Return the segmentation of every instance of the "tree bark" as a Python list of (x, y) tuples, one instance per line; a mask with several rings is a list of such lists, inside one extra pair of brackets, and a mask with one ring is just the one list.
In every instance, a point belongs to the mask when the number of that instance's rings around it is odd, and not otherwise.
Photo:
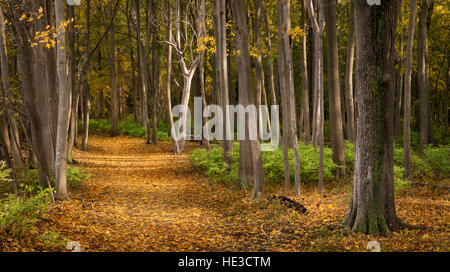
[(320, 0), (324, 2), (323, 3), (327, 37), (326, 39), (327, 49), (328, 71), (328, 86), (329, 102), (331, 145), (333, 153), (333, 162), (342, 168), (337, 171), (338, 177), (343, 175), (345, 171), (345, 151), (343, 127), (340, 94), (339, 62), (337, 41), (336, 10), (336, 5), (335, 1)]
[(412, 61), (413, 48), (414, 38), (415, 24), (416, 12), (417, 0), (410, 0), (410, 6), (409, 27), (407, 39), (407, 45), (405, 61), (405, 68), (404, 91), (404, 113), (403, 136), (404, 158), (403, 165), (405, 170), (404, 173), (404, 177), (407, 178), (409, 177), (411, 168), (410, 151), (410, 136), (411, 128), (410, 130), (411, 107), (411, 83)]
[(430, 122), (429, 107), (430, 102), (429, 93), (429, 69), (427, 61), (428, 57), (428, 33), (427, 24), (429, 5), (429, 0), (421, 0), (419, 17), (418, 32), (418, 85), (420, 105), (420, 151), (423, 152), (423, 151), (429, 143), (429, 130)]
[[(111, 99), (111, 127), (110, 136), (114, 137), (118, 135), (119, 108), (119, 91), (117, 83), (117, 69), (115, 37), (114, 22), (109, 31), (110, 36), (109, 37), (109, 61), (110, 77)], [(108, 10), (109, 18), (113, 21), (113, 13), (112, 0), (108, 0)]]
[[(249, 105), (254, 105), (254, 100), (253, 89), (251, 77), (250, 60), (248, 31), (246, 17), (246, 6), (244, 1), (238, 0), (231, 0), (231, 4), (234, 21), (234, 25), (236, 33), (236, 49), (241, 53), (236, 56), (238, 78), (239, 96), (239, 102), (243, 107), (247, 107)], [(239, 164), (239, 178), (241, 184), (253, 184), (254, 188), (252, 198), (253, 199), (260, 197), (263, 189), (263, 178), (262, 158), (259, 140), (251, 140), (247, 138), (250, 133), (249, 128), (249, 122), (255, 122), (252, 124), (256, 124), (257, 120), (252, 120), (253, 118), (249, 116), (246, 123), (246, 139), (240, 142), (241, 146)], [(242, 167), (243, 165), (247, 165), (249, 162), (251, 167)], [(248, 150), (251, 152), (245, 154), (244, 152)], [(248, 146), (248, 149), (243, 147)]]
[(66, 53), (66, 44), (65, 37), (66, 29), (64, 25), (64, 0), (55, 0), (55, 22), (58, 29), (57, 34), (57, 62), (58, 92), (59, 96), (58, 109), (58, 120), (56, 148), (55, 165), (56, 195), (56, 199), (65, 199), (68, 197), (67, 190), (67, 149), (68, 145), (67, 141), (69, 121), (70, 102), (70, 98), (68, 76), (66, 70), (67, 66)]
[(393, 120), (395, 81), (393, 76), (395, 69), (395, 39), (398, 13), (400, 2), (395, 0), (384, 1), (380, 6), (369, 6), (366, 0), (354, 0), (357, 45), (356, 80), (356, 142), (354, 180), (351, 200), (344, 224), (344, 229), (375, 235), (388, 235), (402, 224), (396, 215), (394, 199), (393, 155)]
[(348, 37), (348, 43), (346, 63), (345, 82), (345, 98), (347, 118), (347, 136), (350, 141), (353, 142), (355, 141), (355, 122), (354, 117), (355, 113), (354, 109), (353, 90), (353, 83), (354, 61), (355, 45), (356, 39), (355, 24), (354, 11), (353, 4), (351, 4), (349, 32)]

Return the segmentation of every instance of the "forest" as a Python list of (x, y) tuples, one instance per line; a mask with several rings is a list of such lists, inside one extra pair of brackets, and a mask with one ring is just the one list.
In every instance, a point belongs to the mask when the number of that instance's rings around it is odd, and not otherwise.
[(39, 0), (0, 0), (0, 252), (359, 252), (380, 251), (403, 252), (449, 252), (450, 133), (448, 120), (450, 79), (450, 2), (445, 0)]

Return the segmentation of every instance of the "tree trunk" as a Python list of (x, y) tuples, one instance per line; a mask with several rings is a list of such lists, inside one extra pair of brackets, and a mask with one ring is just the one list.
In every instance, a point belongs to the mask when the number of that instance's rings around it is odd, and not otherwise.
[(418, 32), (418, 85), (420, 105), (420, 151), (423, 152), (423, 151), (429, 143), (429, 127), (430, 123), (429, 116), (429, 105), (430, 101), (429, 96), (429, 82), (427, 62), (428, 54), (428, 34), (427, 23), (429, 3), (430, 0), (421, 0), (419, 17)]
[[(172, 62), (172, 46), (168, 46), (167, 64), (166, 81), (166, 93), (167, 99), (168, 117), (170, 124), (173, 147), (173, 152), (176, 154), (180, 154), (178, 143), (175, 139), (175, 129), (173, 119), (172, 109), (171, 96), (171, 84)], [(170, 0), (167, 3), (168, 14), (167, 19), (168, 17), (168, 22), (167, 39), (169, 42), (173, 42), (172, 37), (172, 12), (170, 4)]]
[[(293, 69), (292, 53), (289, 40), (290, 25), (289, 0), (279, 0), (278, 4), (280, 9), (279, 12), (279, 21), (281, 18), (282, 27), (278, 38), (282, 38), (282, 42), (284, 57), (284, 72), (285, 90), (281, 90), (285, 99), (290, 101), (289, 112), (292, 130), (290, 131), (293, 143), (295, 168), (295, 191), (294, 193), (296, 197), (300, 197), (300, 161), (297, 136), (296, 118), (295, 95)], [(287, 134), (287, 131), (283, 132)], [(287, 121), (285, 118), (284, 122)]]
[(356, 39), (354, 11), (353, 4), (351, 4), (349, 32), (348, 37), (348, 43), (346, 63), (345, 82), (345, 98), (347, 118), (347, 136), (350, 141), (353, 142), (355, 141), (355, 123), (354, 116), (355, 114), (353, 96), (353, 81), (354, 61), (355, 45)]
[(152, 144), (157, 144), (157, 128), (158, 124), (157, 119), (157, 107), (159, 94), (160, 84), (159, 76), (160, 58), (157, 47), (158, 36), (158, 32), (156, 26), (156, 5), (155, 0), (151, 0), (150, 14), (152, 33), (152, 85), (153, 89), (152, 98)]
[[(91, 101), (90, 100), (90, 78), (89, 74), (90, 68), (90, 57), (86, 61), (86, 68), (85, 77), (82, 90), (83, 90), (82, 97), (83, 95), (83, 100), (82, 109), (83, 113), (82, 130), (83, 135), (82, 139), (82, 143), (81, 150), (87, 151), (88, 147), (89, 128), (90, 112)], [(90, 6), (91, 0), (87, 0), (86, 5), (87, 5), (86, 10), (86, 52), (90, 52), (91, 33), (90, 26)]]
[(55, 0), (55, 22), (58, 29), (57, 34), (57, 62), (58, 92), (59, 96), (58, 109), (58, 120), (56, 148), (55, 165), (56, 195), (56, 199), (65, 199), (68, 197), (67, 190), (67, 181), (66, 177), (67, 173), (66, 169), (67, 165), (67, 149), (68, 145), (67, 141), (69, 121), (70, 102), (70, 98), (68, 76), (66, 70), (67, 66), (66, 53), (66, 46), (65, 35), (66, 31), (64, 25), (64, 0)]
[[(254, 105), (254, 99), (250, 65), (249, 44), (245, 2), (240, 0), (231, 0), (231, 4), (234, 21), (234, 25), (236, 33), (236, 49), (241, 53), (236, 57), (239, 89), (239, 103), (244, 107), (250, 105)], [(259, 140), (251, 140), (247, 137), (250, 135), (249, 126), (249, 122), (253, 122), (253, 124), (257, 124), (257, 115), (249, 114), (248, 119), (246, 118), (245, 128), (246, 132), (246, 139), (240, 142), (241, 146), (239, 164), (239, 178), (241, 184), (253, 184), (254, 188), (252, 196), (252, 199), (258, 198), (262, 194), (263, 186), (263, 178), (262, 158)], [(242, 167), (249, 163), (251, 167)], [(244, 154), (244, 152), (248, 150), (251, 152)], [(246, 147), (249, 149), (244, 149)]]
[(224, 155), (224, 161), (230, 169), (233, 161), (232, 155), (233, 149), (233, 145), (231, 140), (226, 136), (230, 136), (233, 134), (230, 130), (229, 112), (227, 110), (227, 106), (230, 104), (229, 99), (229, 90), (228, 67), (227, 49), (226, 30), (226, 5), (225, 0), (219, 0), (215, 2), (216, 21), (216, 36), (218, 40), (217, 43), (217, 52), (219, 63), (218, 62), (219, 68), (219, 78), (220, 100), (222, 109), (225, 110), (224, 117), (223, 127), (224, 137), (223, 145)]
[[(305, 36), (302, 37), (301, 50), (301, 57), (300, 61), (301, 65), (302, 87), (302, 93), (301, 108), (302, 116), (300, 125), (301, 125), (300, 133), (301, 133), (303, 141), (307, 143), (311, 142), (310, 116), (309, 101), (309, 85), (308, 70), (307, 47), (307, 37), (305, 32)], [(302, 21), (304, 30), (308, 29), (307, 1), (308, 0), (302, 0)]]
[(405, 170), (404, 175), (405, 179), (409, 177), (411, 168), (410, 151), (410, 136), (411, 128), (410, 130), (411, 107), (411, 82), (412, 60), (414, 37), (416, 12), (417, 0), (410, 0), (410, 6), (409, 27), (407, 39), (407, 45), (405, 61), (405, 68), (404, 91), (404, 113), (403, 136), (404, 156), (404, 160), (403, 165)]
[(329, 101), (331, 145), (333, 153), (333, 162), (342, 168), (338, 171), (338, 177), (343, 175), (345, 171), (345, 150), (341, 108), (340, 91), (339, 62), (337, 40), (336, 9), (336, 5), (335, 1), (331, 1), (321, 0), (324, 8), (324, 15), (326, 23), (326, 29), (327, 37), (326, 41), (327, 47), (328, 73), (328, 87)]
[[(118, 135), (119, 108), (119, 91), (117, 83), (117, 74), (116, 51), (114, 24), (113, 22), (108, 34), (110, 34), (109, 39), (109, 61), (110, 77), (111, 99), (111, 127), (110, 136), (114, 137)], [(109, 17), (112, 23), (113, 21), (113, 13), (112, 0), (108, 0), (108, 5)]]
[(395, 84), (393, 75), (395, 70), (395, 39), (397, 23), (397, 18), (400, 2), (396, 0), (387, 0), (380, 6), (369, 6), (366, 0), (354, 0), (357, 45), (356, 80), (356, 106), (357, 110), (356, 121), (356, 143), (353, 191), (344, 225), (344, 229), (375, 235), (388, 235), (402, 224), (395, 213), (394, 193), (393, 160), (393, 119)]

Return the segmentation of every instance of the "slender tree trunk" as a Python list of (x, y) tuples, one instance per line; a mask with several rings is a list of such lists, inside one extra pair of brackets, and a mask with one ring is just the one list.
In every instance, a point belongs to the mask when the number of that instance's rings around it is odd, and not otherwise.
[(217, 52), (219, 63), (218, 62), (219, 68), (219, 77), (220, 99), (222, 109), (225, 110), (224, 117), (223, 127), (224, 135), (223, 147), (224, 153), (224, 161), (230, 169), (233, 161), (232, 155), (233, 149), (233, 145), (231, 140), (226, 137), (232, 135), (230, 129), (229, 112), (227, 111), (227, 107), (230, 103), (229, 102), (229, 90), (228, 67), (227, 49), (226, 30), (226, 0), (219, 0), (215, 2), (216, 21), (216, 35), (218, 40), (217, 45)]
[(337, 38), (336, 5), (335, 1), (331, 1), (321, 0), (323, 3), (327, 37), (326, 41), (327, 47), (328, 73), (329, 113), (330, 111), (330, 131), (331, 145), (333, 153), (333, 162), (342, 168), (338, 171), (338, 176), (342, 176), (345, 171), (345, 151), (343, 127), (340, 95), (339, 59), (338, 54)]
[[(168, 118), (170, 123), (171, 133), (173, 140), (172, 139), (173, 147), (173, 152), (176, 154), (180, 154), (178, 143), (174, 138), (176, 134), (175, 133), (175, 129), (173, 119), (172, 109), (171, 96), (171, 85), (172, 63), (172, 46), (168, 46), (167, 64), (166, 81), (166, 92), (167, 100)], [(167, 2), (168, 16), (168, 22), (167, 39), (169, 42), (173, 42), (172, 37), (172, 12), (171, 8), (170, 1)]]
[(413, 48), (414, 38), (415, 24), (416, 12), (417, 0), (410, 0), (410, 6), (409, 27), (407, 39), (407, 45), (405, 61), (405, 69), (404, 92), (404, 113), (403, 136), (404, 156), (404, 160), (403, 165), (405, 170), (404, 175), (405, 179), (409, 177), (411, 168), (410, 151), (410, 142), (411, 144), (410, 135), (411, 130), (410, 128), (411, 106), (411, 83), (412, 61)]
[[(300, 133), (304, 142), (309, 143), (311, 140), (310, 117), (309, 98), (308, 58), (307, 57), (307, 37), (305, 32), (305, 36), (302, 37), (301, 50), (301, 57), (300, 62), (301, 66), (302, 86), (302, 93), (301, 108), (302, 116), (300, 125), (301, 125)], [(304, 30), (308, 29), (307, 1), (308, 0), (302, 0), (302, 21)]]
[(66, 53), (66, 44), (65, 37), (66, 29), (64, 26), (64, 0), (55, 0), (55, 22), (58, 29), (57, 34), (57, 61), (58, 91), (59, 96), (58, 111), (58, 121), (55, 162), (56, 196), (57, 199), (64, 199), (68, 198), (67, 189), (66, 169), (67, 165), (67, 149), (68, 145), (67, 141), (69, 121), (70, 102), (70, 98), (68, 76), (66, 70), (67, 66)]
[(292, 129), (291, 131), (291, 135), (293, 142), (294, 155), (295, 169), (295, 191), (294, 193), (296, 197), (300, 197), (300, 159), (298, 146), (296, 120), (295, 93), (294, 85), (293, 68), (292, 53), (289, 39), (290, 25), (289, 0), (279, 0), (279, 6), (281, 4), (281, 12), (279, 12), (279, 18), (282, 18), (282, 34), (278, 37), (282, 37), (285, 57), (284, 56), (285, 75), (284, 79), (286, 83), (285, 84), (285, 91), (281, 91), (285, 93), (285, 99), (289, 99), (291, 103), (289, 110), (290, 117)]
[(274, 74), (272, 50), (271, 39), (271, 35), (269, 22), (267, 12), (267, 1), (265, 1), (265, 6), (261, 8), (263, 19), (264, 17), (265, 24), (265, 28), (267, 37), (266, 38), (267, 56), (267, 60), (269, 72), (269, 82), (270, 90), (272, 98), (272, 105), (277, 105), (277, 101), (275, 83), (275, 78)]
[(429, 143), (429, 105), (430, 101), (429, 96), (429, 79), (427, 74), (428, 42), (427, 17), (428, 19), (429, 1), (431, 0), (421, 0), (419, 17), (418, 34), (418, 83), (420, 106), (420, 151), (423, 152), (423, 151)]
[(448, 126), (449, 122), (448, 115), (448, 108), (449, 110), (448, 104), (450, 88), (450, 55), (448, 56), (447, 79), (446, 90), (444, 106), (444, 120), (446, 132), (448, 132)]
[(353, 96), (353, 81), (354, 61), (355, 45), (356, 39), (354, 11), (353, 4), (351, 4), (349, 32), (348, 37), (348, 43), (346, 63), (345, 82), (345, 98), (347, 118), (347, 136), (350, 141), (353, 142), (355, 141), (355, 122), (354, 118), (355, 114)]
[(158, 31), (156, 27), (156, 5), (155, 0), (151, 0), (150, 14), (152, 33), (152, 85), (153, 89), (152, 98), (152, 144), (157, 144), (157, 128), (158, 124), (157, 119), (157, 107), (159, 94), (160, 84), (159, 76), (160, 58), (157, 47), (158, 35)]
[[(82, 97), (83, 95), (83, 102), (82, 107), (83, 111), (82, 132), (83, 133), (81, 150), (87, 151), (88, 147), (89, 128), (90, 112), (91, 101), (90, 100), (90, 78), (89, 74), (90, 68), (90, 57), (86, 61), (86, 69), (84, 81), (82, 90), (83, 90)], [(86, 5), (87, 5), (86, 10), (86, 52), (90, 52), (91, 33), (90, 24), (90, 14), (91, 0), (87, 0)]]
[(78, 89), (76, 85), (76, 70), (75, 37), (75, 30), (74, 25), (76, 25), (76, 21), (74, 9), (73, 5), (67, 5), (67, 20), (70, 22), (68, 26), (68, 66), (68, 78), (69, 88), (71, 92), (71, 107), (69, 128), (68, 151), (68, 159), (73, 159), (72, 152), (75, 144), (76, 138), (77, 117), (77, 112), (79, 100), (79, 94)]
[[(109, 61), (110, 77), (111, 99), (111, 127), (110, 136), (113, 137), (118, 135), (119, 108), (119, 91), (117, 83), (117, 69), (115, 37), (114, 22), (109, 31), (110, 36), (109, 37)], [(112, 0), (108, 0), (108, 8), (109, 18), (113, 21), (113, 13)]]

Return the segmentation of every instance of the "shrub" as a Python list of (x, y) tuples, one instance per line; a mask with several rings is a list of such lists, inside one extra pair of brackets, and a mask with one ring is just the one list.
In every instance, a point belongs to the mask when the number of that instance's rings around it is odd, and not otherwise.
[[(135, 123), (133, 119), (127, 118), (118, 123), (118, 133), (122, 135), (127, 135), (140, 138), (146, 138), (147, 132), (145, 127), (143, 127), (139, 124)], [(90, 119), (89, 124), (89, 128), (94, 132), (106, 134), (110, 133), (111, 126), (110, 120), (104, 119)], [(171, 140), (170, 133), (170, 128), (165, 124), (162, 123), (158, 125), (157, 139), (161, 141), (166, 141)], [(150, 123), (150, 127), (152, 126)]]
[[(190, 158), (191, 164), (204, 170), (206, 175), (215, 181), (224, 182), (237, 180), (238, 175), (239, 145), (235, 143), (233, 151), (233, 166), (228, 170), (226, 165), (223, 160), (223, 149), (219, 147), (212, 148), (209, 152), (205, 149), (196, 149), (191, 151)], [(299, 142), (299, 148), (301, 163), (301, 179), (304, 181), (317, 181), (319, 172), (318, 169), (320, 152), (319, 148), (315, 148), (311, 145)], [(284, 170), (283, 149), (280, 148), (274, 151), (262, 153), (263, 167), (266, 180), (273, 184), (281, 183), (284, 179)], [(330, 180), (334, 177), (334, 173), (339, 167), (332, 162), (332, 152), (330, 148), (325, 148), (324, 153), (324, 180)], [(289, 150), (289, 156), (290, 172), (291, 182), (295, 179), (294, 157), (293, 150)]]
[(48, 207), (51, 202), (51, 192), (48, 188), (40, 191), (38, 194), (26, 200), (20, 197), (10, 196), (2, 203), (0, 203), (0, 249), (2, 249), (7, 239), (10, 238), (21, 239), (24, 233), (32, 227), (34, 223), (38, 221), (40, 216), (47, 212)]
[(66, 246), (69, 241), (69, 239), (61, 235), (59, 232), (53, 230), (44, 233), (38, 236), (37, 238), (43, 242), (45, 246), (55, 248), (56, 250), (63, 251), (66, 247)]
[(84, 181), (88, 180), (90, 177), (89, 173), (84, 169), (76, 167), (70, 166), (68, 166), (67, 171), (67, 180), (68, 186), (72, 189), (76, 189), (80, 188), (84, 186)]

